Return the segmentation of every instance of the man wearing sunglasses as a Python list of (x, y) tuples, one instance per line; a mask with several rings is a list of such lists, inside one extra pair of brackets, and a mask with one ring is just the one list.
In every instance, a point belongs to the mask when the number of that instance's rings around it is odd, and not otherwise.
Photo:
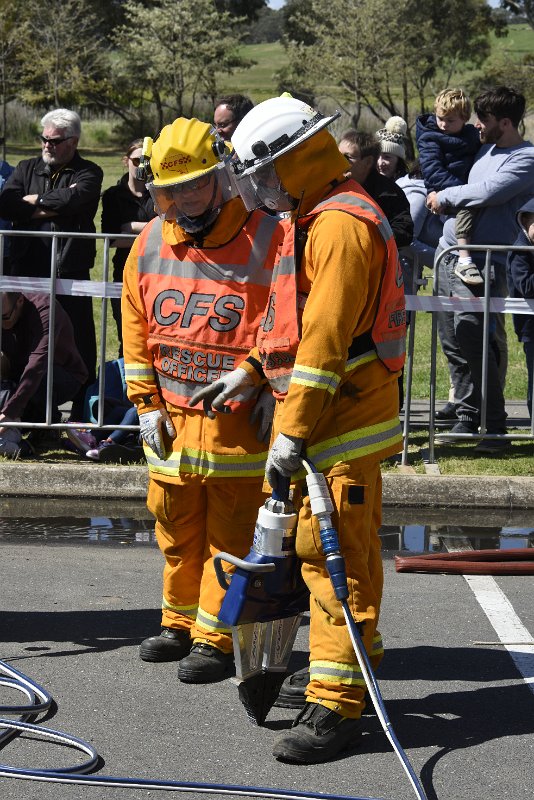
[[(95, 232), (94, 219), (99, 203), (103, 174), (99, 166), (81, 157), (77, 149), (81, 133), (81, 122), (78, 114), (67, 109), (56, 109), (47, 113), (41, 120), (42, 130), (39, 140), (41, 155), (20, 162), (6, 183), (0, 196), (0, 216), (12, 222), (15, 230), (34, 231)], [(30, 237), (12, 237), (10, 252), (10, 271), (13, 276), (48, 277), (51, 273), (52, 238), (34, 235)], [(96, 342), (91, 298), (61, 295), (58, 299), (72, 321), (77, 346), (87, 368), (89, 383), (95, 380), (96, 354)], [(57, 276), (63, 278), (89, 280), (96, 253), (95, 240), (81, 238), (73, 239), (59, 237), (57, 241), (57, 256), (54, 268)], [(73, 406), (72, 419), (81, 418), (84, 393), (83, 387)]]

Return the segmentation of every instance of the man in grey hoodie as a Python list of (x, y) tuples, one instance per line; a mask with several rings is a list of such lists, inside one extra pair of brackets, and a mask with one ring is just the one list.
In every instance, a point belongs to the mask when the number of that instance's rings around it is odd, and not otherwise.
[[(523, 139), (518, 129), (525, 110), (525, 98), (512, 88), (501, 86), (483, 93), (473, 102), (482, 146), (469, 173), (468, 184), (430, 193), (426, 202), (434, 213), (447, 213), (456, 208), (479, 208), (471, 240), (473, 244), (509, 245), (515, 240), (517, 228), (516, 213), (534, 192), (534, 145)], [(438, 329), (443, 350), (447, 358), (454, 390), (457, 422), (450, 431), (455, 434), (474, 435), (479, 429), (482, 386), (483, 314), (464, 310), (453, 313), (446, 312), (438, 314)], [(488, 354), (487, 401), (487, 433), (492, 434), (506, 434), (506, 414), (502, 384), (499, 377), (497, 352), (490, 346)], [(439, 271), (439, 294), (469, 299), (484, 295), (484, 286), (467, 286), (454, 273), (458, 254), (453, 252), (441, 259)], [(491, 256), (495, 274), (491, 282), (491, 295), (497, 297), (506, 296), (506, 252), (496, 252)], [(438, 251), (457, 244), (453, 218), (445, 223)], [(477, 451), (485, 453), (499, 453), (509, 442), (505, 439), (488, 439), (477, 444)], [(485, 253), (474, 253), (473, 258), (484, 273)], [(439, 441), (446, 442), (446, 437), (441, 436)]]

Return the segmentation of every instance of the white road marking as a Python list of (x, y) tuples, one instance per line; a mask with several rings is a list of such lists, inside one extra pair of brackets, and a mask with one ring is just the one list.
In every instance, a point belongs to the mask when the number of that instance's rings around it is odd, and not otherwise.
[[(532, 635), (525, 627), (518, 616), (509, 600), (492, 576), (468, 575), (463, 576), (496, 633), (503, 646), (509, 653), (516, 667), (530, 690), (534, 693), (534, 646), (532, 642)], [(452, 541), (445, 540), (447, 549), (451, 552), (474, 549), (468, 539), (459, 538)]]

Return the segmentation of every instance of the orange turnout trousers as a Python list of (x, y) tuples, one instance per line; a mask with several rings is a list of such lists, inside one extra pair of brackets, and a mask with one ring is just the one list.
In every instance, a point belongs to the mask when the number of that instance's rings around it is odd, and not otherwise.
[[(310, 681), (305, 692), (310, 701), (318, 702), (347, 717), (359, 718), (364, 707), (365, 682), (355, 655), (340, 603), (335, 596), (325, 563), (317, 520), (311, 514), (308, 495), (302, 498), (299, 514), (296, 543), (297, 553), (302, 560), (302, 575), (310, 591)], [(352, 615), (358, 622), (365, 647), (375, 669), (383, 656), (382, 639), (377, 629), (382, 591), (383, 575), (378, 528), (380, 524), (381, 494), (381, 476), (379, 460), (367, 463), (355, 462), (331, 469), (327, 481), (335, 509), (332, 520), (339, 536), (340, 546), (345, 562), (349, 593), (348, 604)]]
[(193, 639), (208, 642), (224, 652), (232, 652), (231, 629), (224, 625), (217, 617), (224, 597), (224, 591), (218, 583), (213, 566), (213, 555), (224, 550), (243, 559), (250, 550), (258, 510), (265, 500), (261, 480), (246, 483), (239, 480), (225, 481), (203, 481), (200, 475), (189, 475), (182, 484), (170, 483), (151, 476), (148, 491), (147, 506), (156, 519), (155, 532), (159, 547), (165, 559), (163, 577), (162, 625), (169, 628), (187, 630)]

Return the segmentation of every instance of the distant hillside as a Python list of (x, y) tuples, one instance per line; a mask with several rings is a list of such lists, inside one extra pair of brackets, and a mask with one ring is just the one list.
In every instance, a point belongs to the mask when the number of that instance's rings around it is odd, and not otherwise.
[[(280, 42), (267, 43), (244, 45), (241, 51), (246, 58), (258, 62), (248, 69), (236, 71), (232, 76), (223, 76), (220, 80), (221, 93), (234, 92), (249, 94), (256, 103), (277, 94), (277, 84), (274, 73), (287, 63), (286, 53)], [(521, 60), (530, 54), (534, 54), (534, 31), (526, 24), (509, 25), (509, 32), (507, 37), (498, 39), (492, 36), (492, 47), (493, 53), (501, 53), (509, 60)], [(464, 73), (459, 73), (454, 80), (461, 84), (464, 75), (466, 79), (471, 75), (471, 71), (467, 69)]]

